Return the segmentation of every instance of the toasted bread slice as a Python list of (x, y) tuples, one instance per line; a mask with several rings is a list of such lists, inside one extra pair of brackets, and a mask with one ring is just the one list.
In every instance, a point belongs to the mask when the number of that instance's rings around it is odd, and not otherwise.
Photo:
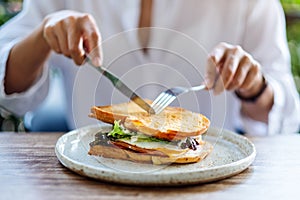
[(204, 142), (206, 143), (202, 145), (202, 147), (195, 151), (191, 150), (185, 153), (175, 157), (170, 157), (155, 155), (153, 155), (145, 153), (140, 153), (127, 149), (117, 148), (119, 147), (107, 146), (99, 145), (91, 146), (89, 151), (89, 155), (100, 156), (107, 158), (111, 158), (125, 160), (142, 163), (147, 163), (159, 165), (164, 164), (176, 163), (181, 164), (185, 164), (198, 162), (202, 160), (211, 152), (213, 148), (211, 144), (207, 142)]
[(113, 124), (115, 120), (121, 120), (125, 127), (130, 130), (142, 132), (142, 133), (162, 139), (170, 140), (178, 140), (183, 139), (187, 137), (197, 136), (202, 134), (206, 132), (211, 122), (204, 116), (198, 113), (195, 113), (182, 108), (172, 107), (168, 107), (162, 112), (160, 114), (152, 115), (149, 114), (143, 110), (133, 102), (129, 102), (127, 103), (118, 104), (110, 106), (97, 106), (92, 107), (90, 116), (102, 121)]
[(147, 112), (145, 111), (136, 104), (133, 102), (127, 102), (129, 103), (124, 103), (111, 105), (105, 106), (93, 106), (91, 109), (91, 113), (89, 116), (97, 119), (104, 122), (108, 123), (113, 124), (115, 120), (120, 120), (123, 122), (129, 115), (146, 114), (147, 116)]

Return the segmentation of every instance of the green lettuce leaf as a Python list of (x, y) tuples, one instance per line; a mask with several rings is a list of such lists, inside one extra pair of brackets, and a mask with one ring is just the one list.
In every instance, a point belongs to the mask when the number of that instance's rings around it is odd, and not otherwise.
[(120, 125), (120, 121), (114, 121), (114, 125), (112, 131), (111, 130), (108, 134), (108, 136), (113, 138), (116, 139), (123, 139), (127, 138), (130, 139), (132, 135), (129, 134), (124, 132), (121, 126)]
[(169, 141), (160, 139), (153, 137), (145, 135), (139, 134), (138, 134), (135, 132), (131, 132), (125, 129), (120, 125), (120, 121), (114, 121), (114, 125), (112, 130), (109, 132), (107, 136), (112, 138), (115, 139), (121, 139), (130, 140), (132, 136), (137, 138), (135, 140), (138, 142), (159, 142), (170, 143)]
[(137, 139), (138, 142), (158, 142), (169, 143), (169, 141), (161, 139), (155, 138), (156, 137), (151, 137), (144, 135), (139, 135)]

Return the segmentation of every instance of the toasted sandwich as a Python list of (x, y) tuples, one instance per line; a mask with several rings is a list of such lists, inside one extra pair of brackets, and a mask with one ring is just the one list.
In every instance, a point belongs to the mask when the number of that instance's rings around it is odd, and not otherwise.
[(182, 108), (174, 107), (167, 107), (161, 114), (151, 115), (144, 111), (133, 102), (128, 102), (106, 106), (96, 106), (92, 107), (90, 116), (104, 122), (112, 124), (112, 129), (108, 131), (102, 131), (97, 133), (94, 140), (90, 144), (89, 154), (91, 155), (132, 161), (136, 162), (157, 164), (180, 163), (182, 164), (198, 162), (204, 159), (212, 150), (212, 144), (202, 140), (202, 134), (207, 132), (210, 122), (204, 115), (192, 112)]

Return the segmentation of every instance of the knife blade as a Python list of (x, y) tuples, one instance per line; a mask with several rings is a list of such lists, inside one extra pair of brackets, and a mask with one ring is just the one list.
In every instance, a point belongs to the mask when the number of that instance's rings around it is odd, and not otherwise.
[(110, 72), (102, 67), (103, 66), (96, 66), (92, 63), (91, 59), (87, 56), (87, 63), (98, 71), (111, 81), (115, 88), (117, 89), (124, 95), (134, 102), (140, 107), (148, 113), (151, 114), (155, 114), (155, 112), (153, 108), (145, 101), (133, 91), (125, 84), (115, 75)]

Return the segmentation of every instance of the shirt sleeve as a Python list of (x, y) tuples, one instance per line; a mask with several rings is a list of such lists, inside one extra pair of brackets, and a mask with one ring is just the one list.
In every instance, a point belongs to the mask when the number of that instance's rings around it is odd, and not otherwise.
[[(269, 135), (278, 133), (295, 132), (299, 130), (300, 120), (300, 113), (299, 96), (297, 92), (291, 71), (290, 56), (286, 38), (286, 30), (284, 14), (280, 2), (276, 0), (270, 0), (262, 1), (258, 0), (256, 1), (248, 1), (250, 6), (246, 21), (245, 37), (244, 38), (243, 45), (244, 49), (250, 53), (262, 66), (262, 71), (269, 84), (272, 88), (274, 92), (274, 104), (268, 116), (268, 124), (264, 124), (252, 120), (244, 116), (242, 116), (246, 132), (250, 133), (254, 131), (260, 132), (259, 135)], [(261, 127), (257, 130), (254, 130), (253, 127)]]
[(21, 12), (15, 17), (1, 27), (0, 32), (0, 101), (0, 106), (13, 113), (19, 116), (24, 115), (27, 111), (35, 109), (39, 103), (43, 101), (47, 94), (49, 86), (48, 64), (46, 63), (42, 74), (29, 89), (21, 93), (16, 93), (8, 95), (5, 93), (4, 82), (5, 75), (6, 69), (6, 65), (9, 54), (13, 46), (23, 39), (24, 37), (32, 32), (34, 28), (40, 24), (45, 16), (50, 13), (60, 9), (63, 5), (62, 1), (30, 0), (25, 0), (23, 3), (23, 8)]

